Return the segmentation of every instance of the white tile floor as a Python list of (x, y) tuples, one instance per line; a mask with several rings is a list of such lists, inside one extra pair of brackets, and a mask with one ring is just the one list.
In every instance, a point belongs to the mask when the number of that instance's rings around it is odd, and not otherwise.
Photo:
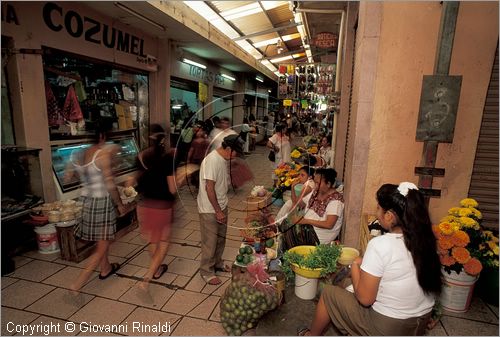
[[(34, 251), (15, 257), (17, 271), (1, 279), (2, 308), (2, 335), (14, 335), (13, 324), (61, 324), (59, 332), (53, 332), (49, 335), (226, 335), (220, 323), (219, 305), (220, 299), (230, 282), (229, 275), (222, 277), (223, 284), (219, 286), (206, 285), (198, 274), (200, 251), (200, 230), (195, 198), (187, 188), (181, 192), (181, 201), (177, 204), (171, 246), (164, 262), (169, 264), (169, 270), (151, 286), (152, 303), (144, 299), (134, 286), (144, 274), (149, 264), (149, 256), (137, 229), (118, 239), (110, 248), (110, 261), (123, 264), (118, 274), (105, 280), (99, 280), (96, 272), (82, 290), (83, 294), (81, 301), (76, 301), (66, 298), (67, 288), (85, 265), (85, 261), (76, 263), (61, 260), (57, 254), (44, 255)], [(445, 313), (438, 325), (427, 334), (432, 335), (498, 335), (498, 307), (486, 305), (480, 298), (474, 298), (471, 308), (467, 314)], [(267, 149), (258, 146), (256, 151), (245, 159), (255, 174), (255, 185), (271, 186), (271, 165), (267, 159)], [(246, 212), (241, 212), (243, 202), (249, 189), (230, 193), (231, 197), (229, 223), (236, 227), (243, 226)], [(234, 259), (241, 240), (238, 234), (238, 228), (229, 229), (224, 257), (228, 262)], [(169, 323), (170, 331), (133, 331), (132, 322), (143, 322), (144, 326), (148, 324)], [(111, 333), (100, 331), (91, 331), (90, 327), (101, 324), (120, 324), (128, 330)], [(64, 332), (64, 324), (68, 322), (75, 322), (76, 330), (72, 332)]]

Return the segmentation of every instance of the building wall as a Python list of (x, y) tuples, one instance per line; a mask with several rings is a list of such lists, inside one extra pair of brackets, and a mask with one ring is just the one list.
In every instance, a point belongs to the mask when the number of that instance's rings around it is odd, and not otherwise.
[[(405, 181), (418, 182), (418, 177), (414, 173), (414, 168), (420, 164), (424, 144), (415, 140), (423, 75), (433, 75), (442, 6), (439, 2), (387, 2), (375, 3), (361, 2), (360, 6), (353, 102), (355, 122), (353, 128), (355, 132), (346, 160), (351, 170), (347, 169), (346, 194), (346, 228), (345, 239), (348, 244), (358, 245), (360, 214), (365, 213), (374, 214), (376, 209), (375, 193), (381, 184)], [(433, 188), (441, 189), (441, 198), (431, 198), (430, 207), (431, 219), (435, 222), (445, 215), (448, 208), (467, 196), (486, 93), (498, 38), (498, 2), (461, 2), (459, 10), (450, 70), (450, 75), (463, 75), (453, 143), (449, 144), (439, 144), (436, 166), (447, 170), (444, 177), (434, 179)]]

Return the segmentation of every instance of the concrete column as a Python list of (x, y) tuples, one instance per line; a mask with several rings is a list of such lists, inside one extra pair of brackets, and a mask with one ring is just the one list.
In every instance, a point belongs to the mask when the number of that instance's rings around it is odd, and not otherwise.
[[(8, 78), (11, 95), (11, 101), (13, 113), (13, 121), (15, 129), (16, 143), (19, 146), (24, 146), (32, 148), (41, 148), (40, 157), (41, 181), (38, 185), (43, 186), (43, 196), (46, 202), (53, 202), (56, 198), (56, 190), (51, 163), (51, 152), (48, 125), (48, 119), (46, 106), (44, 78), (43, 70), (42, 55), (36, 54), (17, 54), (12, 56), (7, 66)], [(36, 186), (38, 182), (34, 182)]]

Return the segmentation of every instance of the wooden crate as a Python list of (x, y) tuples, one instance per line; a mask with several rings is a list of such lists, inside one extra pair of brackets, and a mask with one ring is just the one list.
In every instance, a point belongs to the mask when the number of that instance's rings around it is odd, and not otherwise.
[(259, 210), (264, 208), (270, 205), (272, 201), (272, 193), (268, 191), (267, 191), (265, 196), (261, 197), (258, 197), (248, 196), (246, 201), (247, 203), (247, 212), (250, 212)]

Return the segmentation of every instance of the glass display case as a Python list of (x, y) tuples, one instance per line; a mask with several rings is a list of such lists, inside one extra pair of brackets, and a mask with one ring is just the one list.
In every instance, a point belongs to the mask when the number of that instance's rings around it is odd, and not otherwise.
[[(52, 154), (52, 163), (55, 176), (60, 188), (63, 193), (77, 189), (81, 187), (81, 183), (77, 174), (73, 174), (75, 170), (72, 161), (80, 152), (92, 145), (92, 142), (83, 142), (74, 144), (53, 145), (51, 150)], [(113, 170), (116, 176), (122, 175), (137, 169), (136, 159), (138, 154), (138, 147), (134, 135), (121, 136), (110, 138), (107, 144), (114, 144), (120, 146), (114, 161)]]

